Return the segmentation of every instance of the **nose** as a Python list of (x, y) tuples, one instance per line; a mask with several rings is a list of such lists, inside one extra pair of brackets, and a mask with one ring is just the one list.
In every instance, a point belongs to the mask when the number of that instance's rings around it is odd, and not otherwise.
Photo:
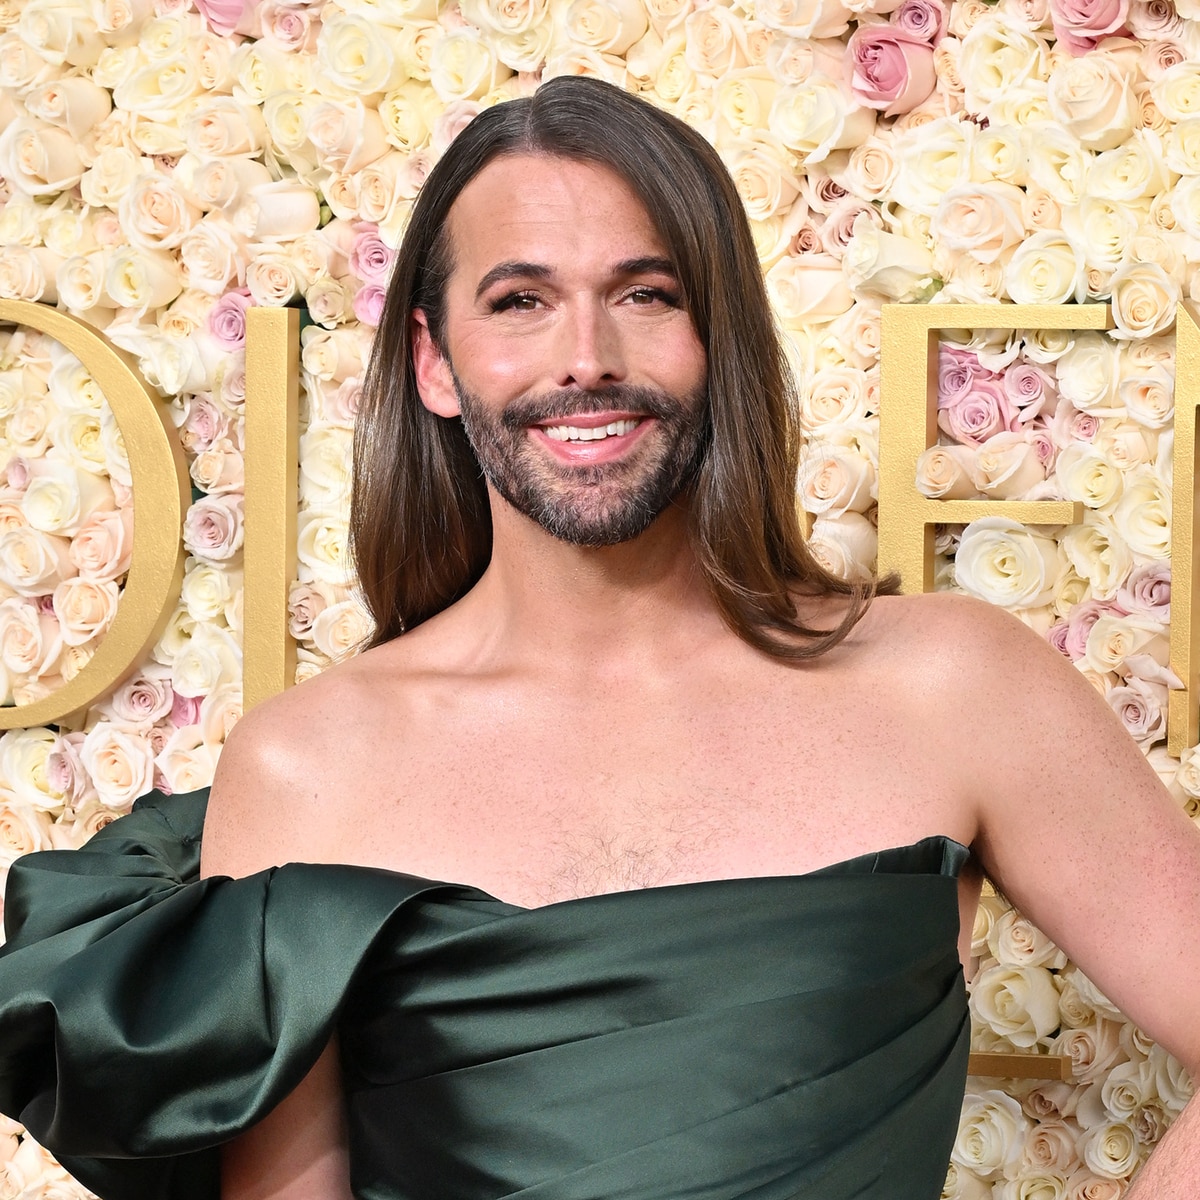
[(626, 375), (625, 352), (618, 322), (604, 304), (593, 298), (568, 306), (559, 330), (558, 365), (556, 371), (557, 385), (564, 388), (575, 387), (584, 390), (595, 390), (624, 379)]

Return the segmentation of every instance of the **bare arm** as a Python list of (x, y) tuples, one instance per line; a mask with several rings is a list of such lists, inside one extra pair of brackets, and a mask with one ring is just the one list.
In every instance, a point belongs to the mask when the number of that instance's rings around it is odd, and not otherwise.
[[(285, 704), (283, 714), (272, 704), (242, 720), (222, 753), (204, 828), (202, 874), (241, 876), (288, 861), (320, 861), (319, 825), (308, 819), (308, 795), (296, 787), (296, 746), (304, 743), (282, 718), (295, 705)], [(258, 1124), (222, 1148), (221, 1200), (351, 1200), (345, 1122), (336, 1043), (332, 1042), (299, 1086)]]
[[(989, 873), (1019, 909), (1056, 941), (1124, 1012), (1195, 1074), (1200, 1068), (1200, 834), (1171, 797), (1110, 709), (1077, 672), (1041, 639), (1008, 618), (945, 597), (949, 637), (938, 667), (947, 678), (958, 678), (948, 697), (958, 717), (954, 742), (962, 784), (977, 805), (979, 832), (975, 847)], [(1141, 1174), (1132, 1194), (1140, 1200), (1193, 1200), (1200, 1184), (1200, 1109), (1193, 1102)]]

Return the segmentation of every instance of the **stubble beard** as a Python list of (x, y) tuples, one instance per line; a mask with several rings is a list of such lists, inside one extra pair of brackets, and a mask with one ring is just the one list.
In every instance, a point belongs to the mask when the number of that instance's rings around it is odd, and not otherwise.
[[(454, 377), (464, 431), (487, 481), (508, 503), (557, 539), (582, 547), (612, 546), (639, 536), (694, 480), (708, 444), (708, 403), (703, 395), (682, 399), (661, 390), (619, 383), (596, 392), (563, 389), (513, 402), (497, 418), (488, 412), (481, 399), (469, 391)], [(612, 410), (634, 413), (656, 419), (657, 425), (629, 456), (614, 462), (575, 467), (557, 464), (537, 452), (529, 440), (528, 426), (552, 420)]]

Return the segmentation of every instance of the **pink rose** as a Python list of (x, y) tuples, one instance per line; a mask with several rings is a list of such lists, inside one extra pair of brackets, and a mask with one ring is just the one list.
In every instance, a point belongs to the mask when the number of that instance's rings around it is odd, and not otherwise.
[(1128, 17), (1129, 0), (1050, 0), (1050, 12), (1055, 37), (1073, 56), (1080, 56), (1095, 48), (1101, 40), (1122, 30)]
[(857, 103), (882, 111), (886, 118), (910, 112), (932, 94), (936, 83), (933, 49), (929, 42), (892, 25), (859, 25), (850, 37), (847, 47), (851, 92)]
[(1068, 659), (1072, 657), (1066, 645), (1066, 640), (1069, 634), (1069, 625), (1064, 619), (1053, 624), (1045, 634), (1046, 640)]
[(1030, 421), (1041, 413), (1047, 404), (1056, 398), (1054, 385), (1050, 377), (1044, 370), (1033, 363), (1018, 361), (1008, 368), (1001, 377), (1005, 393), (1013, 405), (1019, 410), (1018, 419), (1023, 424)]
[(230, 560), (240, 551), (244, 538), (244, 496), (234, 493), (204, 497), (190, 506), (183, 527), (183, 541), (189, 552), (208, 562), (221, 562)]
[(944, 3), (940, 0), (904, 0), (890, 19), (896, 28), (934, 45), (939, 42), (945, 31), (948, 17)]
[(225, 36), (235, 33), (258, 36), (259, 31), (254, 12), (261, 0), (195, 0), (195, 6), (214, 33)]
[(1101, 601), (1092, 599), (1083, 601), (1072, 607), (1067, 619), (1068, 629), (1062, 648), (1073, 661), (1080, 659), (1085, 654), (1089, 635), (1094, 624), (1103, 616), (1123, 616), (1128, 615), (1124, 609), (1113, 601)]
[(377, 283), (366, 283), (355, 295), (353, 302), (353, 310), (356, 317), (363, 324), (373, 328), (377, 327), (381, 318), (386, 294), (385, 288)]
[(202, 697), (187, 697), (175, 692), (170, 713), (170, 720), (177, 728), (185, 728), (198, 723)]
[(349, 267), (355, 276), (367, 283), (386, 284), (395, 254), (380, 238), (376, 226), (364, 223), (356, 227), (356, 235), (349, 255)]
[(1171, 570), (1169, 562), (1158, 560), (1136, 567), (1116, 593), (1115, 602), (1130, 614), (1143, 616), (1166, 625), (1170, 620)]
[(1019, 427), (1018, 412), (1009, 401), (999, 380), (993, 377), (976, 379), (968, 391), (956, 400), (945, 405), (939, 396), (938, 427), (956, 442), (979, 446), (998, 433), (1016, 431)]
[(1113, 688), (1105, 698), (1128, 732), (1141, 745), (1146, 746), (1166, 735), (1166, 702), (1167, 690), (1165, 686), (1131, 676), (1126, 685)]
[(229, 427), (228, 417), (219, 410), (210, 398), (201, 395), (191, 398), (181, 434), (181, 441), (184, 447), (189, 453), (198, 454), (208, 450), (216, 440), (227, 435)]
[(255, 303), (246, 289), (239, 289), (227, 293), (219, 299), (208, 313), (208, 326), (210, 334), (223, 351), (227, 353), (243, 349), (245, 344), (246, 328), (245, 312)]
[(976, 379), (995, 377), (994, 373), (983, 367), (975, 353), (952, 345), (944, 344), (939, 346), (938, 363), (938, 388), (939, 406), (957, 402), (970, 391)]

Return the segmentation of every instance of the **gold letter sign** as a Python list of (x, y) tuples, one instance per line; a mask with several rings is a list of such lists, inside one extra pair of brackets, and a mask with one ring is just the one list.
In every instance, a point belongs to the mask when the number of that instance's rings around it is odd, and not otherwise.
[[(916, 488), (917, 458), (936, 441), (938, 332), (945, 330), (1013, 329), (1104, 330), (1113, 327), (1108, 305), (998, 305), (884, 305), (882, 313), (880, 435), (878, 499), (879, 572), (899, 572), (906, 592), (934, 590), (934, 526), (939, 523), (968, 523), (987, 515), (1002, 515), (1018, 522), (1035, 525), (1072, 525), (1082, 521), (1082, 504), (1063, 501), (942, 500), (925, 497)], [(1200, 327), (1195, 306), (1185, 302), (1178, 308), (1173, 475), (1171, 667), (1185, 685), (1168, 696), (1168, 750), (1176, 756), (1200, 739), (1200, 716), (1197, 705), (1199, 674), (1194, 647), (1200, 632), (1200, 616), (1192, 606), (1200, 569), (1196, 551), (1197, 414), (1200, 407)]]
[(39, 303), (0, 299), (0, 323), (27, 325), (56, 339), (80, 360), (102, 390), (119, 428), (128, 455), (136, 504), (132, 561), (116, 616), (90, 661), (78, 675), (46, 697), (26, 705), (0, 708), (0, 729), (23, 728), (66, 721), (115, 688), (140, 663), (159, 636), (179, 594), (184, 557), (181, 535), (183, 517), (190, 500), (190, 481), (179, 443), (169, 419), (132, 359), (83, 321)]

